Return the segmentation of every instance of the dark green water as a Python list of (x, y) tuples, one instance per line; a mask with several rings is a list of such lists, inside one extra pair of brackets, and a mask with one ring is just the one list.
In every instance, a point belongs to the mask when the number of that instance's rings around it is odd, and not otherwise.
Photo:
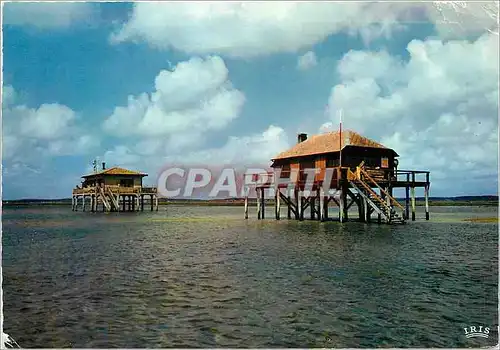
[[(69, 207), (34, 207), (22, 209), (3, 209), (3, 266), (4, 330), (23, 347), (310, 347), (465, 347), (490, 346), (497, 343), (498, 267), (498, 224), (464, 223), (463, 218), (497, 216), (496, 208), (431, 208), (431, 221), (415, 221), (403, 226), (383, 226), (353, 222), (342, 225), (334, 222), (329, 223), (242, 219), (243, 209), (238, 207), (168, 207), (155, 212), (113, 214), (72, 212)], [(473, 325), (492, 327), (489, 338), (466, 339), (463, 328)]]

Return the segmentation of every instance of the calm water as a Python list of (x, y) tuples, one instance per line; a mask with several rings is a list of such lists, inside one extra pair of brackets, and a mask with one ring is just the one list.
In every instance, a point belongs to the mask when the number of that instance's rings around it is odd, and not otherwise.
[[(180, 207), (168, 206), (154, 212), (113, 214), (72, 212), (69, 207), (3, 209), (3, 274), (5, 331), (23, 347), (387, 347), (461, 347), (493, 345), (497, 343), (498, 267), (498, 224), (462, 223), (463, 218), (497, 216), (496, 208), (431, 208), (431, 221), (415, 221), (403, 226), (382, 226), (357, 223), (329, 223), (242, 219), (243, 207)], [(472, 325), (490, 326), (492, 330), (488, 339), (465, 339), (463, 328)]]

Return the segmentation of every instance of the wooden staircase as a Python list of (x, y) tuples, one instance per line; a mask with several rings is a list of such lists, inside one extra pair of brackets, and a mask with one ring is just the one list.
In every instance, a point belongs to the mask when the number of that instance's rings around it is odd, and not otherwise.
[(111, 200), (112, 210), (118, 211), (120, 210), (119, 205), (119, 203), (116, 197), (112, 191), (108, 186), (106, 191), (109, 198)]
[[(350, 184), (375, 212), (381, 216), (386, 223), (405, 223), (405, 212), (403, 206), (383, 188), (379, 185), (377, 181), (370, 176), (363, 168), (363, 162), (356, 169), (355, 173), (350, 170), (348, 176)], [(373, 190), (373, 187), (378, 188), (380, 193), (380, 195)], [(385, 198), (381, 198), (383, 193)], [(396, 209), (396, 208), (400, 210), (400, 214)]]
[(99, 187), (99, 194), (102, 201), (107, 211), (111, 211), (111, 204), (109, 202), (105, 192), (104, 191), (103, 187)]

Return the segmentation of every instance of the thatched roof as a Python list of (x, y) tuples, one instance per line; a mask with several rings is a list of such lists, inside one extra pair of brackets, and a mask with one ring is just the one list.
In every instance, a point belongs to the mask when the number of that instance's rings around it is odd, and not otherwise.
[[(301, 157), (311, 155), (339, 152), (340, 148), (340, 135), (339, 131), (315, 135), (314, 135), (307, 139), (307, 140), (297, 144), (288, 150), (283, 152), (276, 156), (273, 160), (283, 159), (295, 157)], [(347, 130), (342, 132), (342, 149), (348, 146), (368, 147), (373, 148), (390, 149), (377, 142), (364, 137), (357, 133), (349, 130)], [(397, 156), (396, 152), (393, 153)]]
[(82, 176), (84, 178), (86, 178), (101, 175), (126, 175), (139, 176), (143, 177), (148, 175), (148, 174), (135, 171), (134, 171), (119, 167), (111, 167), (113, 168), (106, 169), (95, 173)]

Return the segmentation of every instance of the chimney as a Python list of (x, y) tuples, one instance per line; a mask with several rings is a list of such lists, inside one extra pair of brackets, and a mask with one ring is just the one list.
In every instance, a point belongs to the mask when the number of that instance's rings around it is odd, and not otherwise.
[(105, 164), (105, 162), (102, 162), (102, 170), (105, 170), (106, 169)]
[(298, 135), (298, 142), (296, 143), (300, 143), (303, 142), (307, 140), (307, 134), (305, 133), (301, 133), (299, 134)]

